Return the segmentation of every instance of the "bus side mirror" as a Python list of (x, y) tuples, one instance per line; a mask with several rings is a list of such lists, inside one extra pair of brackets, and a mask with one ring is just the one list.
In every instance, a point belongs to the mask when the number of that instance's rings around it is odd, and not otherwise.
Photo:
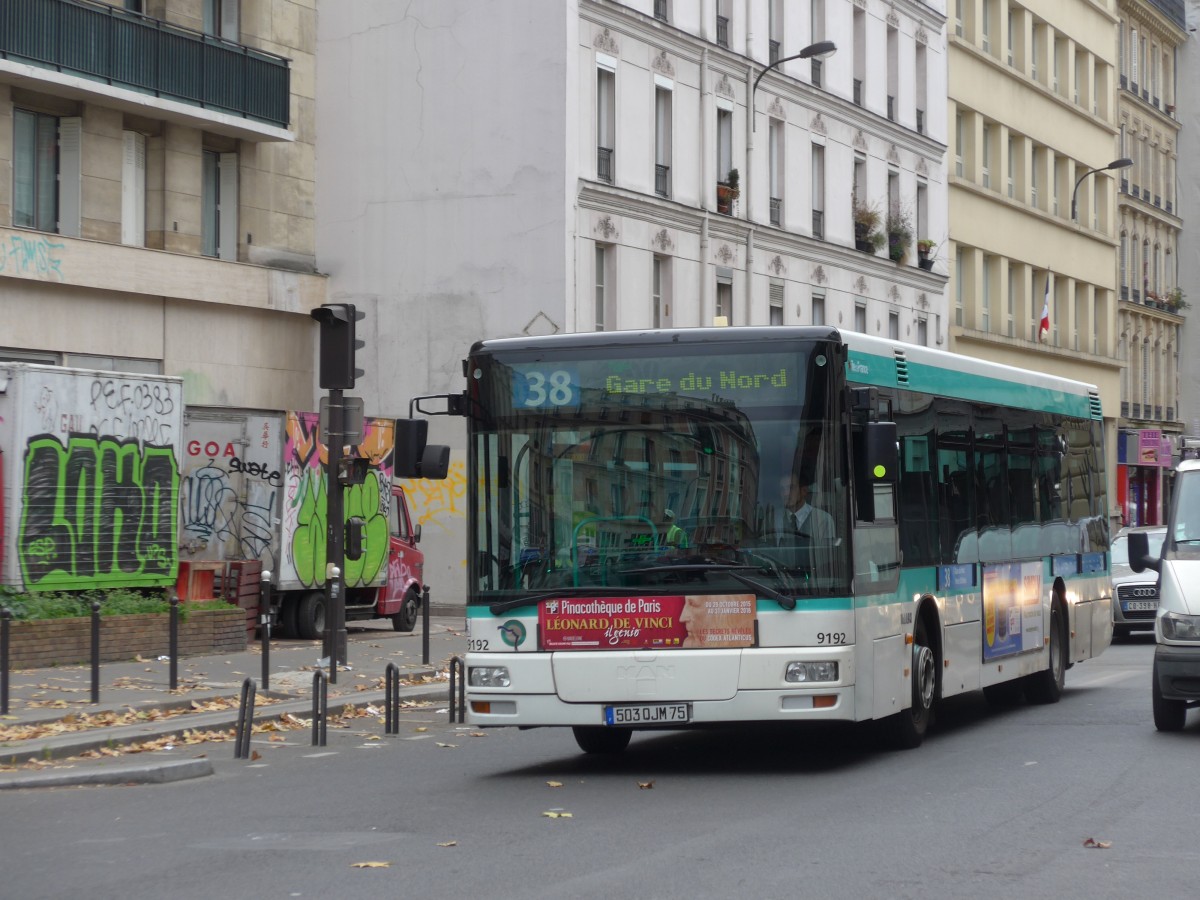
[(450, 447), (443, 445), (427, 445), (428, 421), (424, 419), (397, 419), (395, 423), (394, 475), (401, 478), (419, 478), (441, 480), (447, 477), (449, 465)]
[(1130, 568), (1136, 573), (1141, 573), (1148, 568), (1161, 573), (1161, 559), (1152, 557), (1149, 552), (1149, 544), (1148, 535), (1143, 532), (1131, 532), (1128, 536), (1128, 554)]

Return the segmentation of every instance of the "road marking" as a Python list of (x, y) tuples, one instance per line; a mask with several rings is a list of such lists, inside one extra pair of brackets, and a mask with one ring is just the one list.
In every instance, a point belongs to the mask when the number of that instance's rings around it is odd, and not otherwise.
[(308, 754), (303, 755), (306, 758), (319, 758), (329, 756), (338, 755), (338, 751), (326, 751), (328, 752), (323, 752)]
[(1116, 682), (1145, 678), (1145, 671), (1141, 669), (1132, 670), (1101, 675), (1091, 675), (1072, 680), (1073, 686), (1088, 687), (1099, 686)]

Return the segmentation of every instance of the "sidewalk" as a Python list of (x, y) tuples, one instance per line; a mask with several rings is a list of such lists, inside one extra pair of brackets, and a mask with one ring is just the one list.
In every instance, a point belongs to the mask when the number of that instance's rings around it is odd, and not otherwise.
[[(9, 715), (0, 716), (0, 789), (55, 784), (157, 782), (212, 773), (206, 760), (169, 760), (155, 763), (152, 752), (182, 740), (185, 732), (231, 732), (236, 726), (243, 683), (249, 677), (256, 687), (255, 723), (276, 722), (285, 714), (304, 720), (311, 719), (313, 679), (322, 654), (321, 641), (271, 640), (269, 690), (263, 690), (261, 641), (256, 641), (240, 653), (179, 659), (176, 692), (170, 692), (170, 663), (166, 657), (100, 665), (99, 704), (91, 704), (92, 675), (90, 665), (12, 671), (9, 675)], [(384, 675), (389, 662), (399, 669), (401, 705), (425, 702), (448, 703), (448, 660), (467, 651), (463, 616), (430, 615), (428, 665), (423, 662), (422, 623), (411, 634), (395, 633), (388, 622), (348, 623), (348, 670), (339, 667), (337, 682), (328, 684), (328, 712), (331, 717), (348, 707), (385, 709)], [(72, 769), (56, 773), (54, 763), (72, 757)], [(100, 760), (79, 766), (77, 757), (100, 753)], [(118, 747), (146, 752), (120, 753)]]

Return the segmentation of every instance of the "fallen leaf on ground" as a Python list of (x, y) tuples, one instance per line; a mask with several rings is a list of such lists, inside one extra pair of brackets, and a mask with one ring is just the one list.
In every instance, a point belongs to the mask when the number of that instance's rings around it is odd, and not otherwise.
[(562, 783), (557, 781), (547, 781), (546, 784), (552, 788), (557, 788), (562, 787)]
[(654, 780), (646, 782), (637, 782), (639, 788), (644, 790), (653, 789), (655, 784)]
[(436, 846), (443, 847), (452, 847), (457, 846), (457, 841), (448, 841), (446, 842), (439, 842)]
[(573, 817), (571, 813), (558, 811), (547, 811), (542, 813), (542, 817), (557, 818), (569, 818)]
[(351, 864), (351, 867), (360, 868), (387, 868), (391, 866), (391, 862), (381, 861), (365, 861)]
[(1090, 837), (1083, 842), (1083, 846), (1086, 848), (1101, 849), (1109, 849), (1112, 845), (1112, 841), (1098, 841)]
[(261, 759), (261, 755), (257, 750), (253, 751), (250, 758), (252, 762)]

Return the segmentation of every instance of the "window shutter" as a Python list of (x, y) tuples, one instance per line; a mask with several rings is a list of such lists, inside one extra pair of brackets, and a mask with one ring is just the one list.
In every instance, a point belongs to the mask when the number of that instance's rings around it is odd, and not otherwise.
[(81, 235), (81, 117), (65, 117), (59, 119), (58, 233), (66, 236), (77, 237)]
[(1138, 32), (1136, 28), (1131, 30), (1130, 44), (1131, 76), (1130, 80), (1134, 83), (1138, 83)]
[(122, 243), (131, 246), (144, 246), (145, 222), (145, 136), (137, 132), (124, 131), (123, 138), (122, 183)]
[(238, 155), (234, 153), (221, 153), (219, 159), (218, 233), (218, 255), (220, 259), (236, 261), (238, 245)]
[(239, 0), (222, 0), (220, 7), (220, 36), (231, 41), (240, 41), (240, 5)]

